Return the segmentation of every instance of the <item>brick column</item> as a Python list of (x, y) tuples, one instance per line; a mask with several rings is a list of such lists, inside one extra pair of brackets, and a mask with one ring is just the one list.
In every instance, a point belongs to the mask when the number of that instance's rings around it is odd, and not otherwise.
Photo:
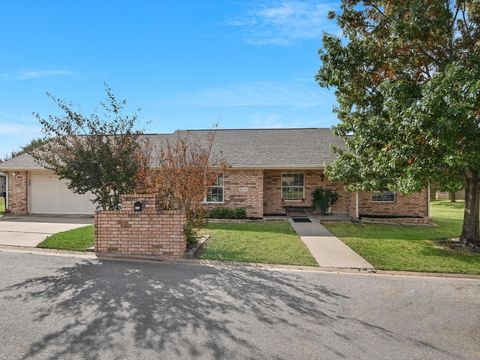
[[(95, 229), (95, 251), (99, 254), (114, 256), (157, 258), (165, 259), (182, 257), (186, 250), (186, 238), (184, 230), (187, 219), (184, 211), (176, 210), (164, 210), (162, 201), (158, 196), (145, 194), (122, 195), (122, 210), (114, 211), (105, 211), (101, 210), (96, 212), (94, 221)], [(137, 201), (142, 203), (142, 211), (135, 211), (134, 205)]]
[(24, 171), (16, 171), (14, 172), (8, 172), (8, 209), (11, 214), (18, 215), (28, 215), (28, 172)]

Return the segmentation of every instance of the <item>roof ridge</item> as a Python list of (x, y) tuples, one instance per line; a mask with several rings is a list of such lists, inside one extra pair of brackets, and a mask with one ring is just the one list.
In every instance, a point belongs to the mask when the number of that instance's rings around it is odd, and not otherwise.
[[(297, 127), (293, 128), (232, 128), (210, 129), (178, 129), (172, 132), (147, 132), (139, 134), (141, 136), (151, 136), (155, 135), (164, 136), (169, 136), (177, 134), (180, 132), (196, 132), (219, 131), (268, 131), (277, 130), (281, 131), (298, 130), (327, 130), (331, 132), (332, 128), (326, 127)], [(89, 136), (87, 135), (78, 135), (81, 136)]]
[(333, 130), (329, 127), (297, 127), (293, 128), (235, 128), (213, 129), (185, 129), (181, 130), (181, 129), (175, 131), (174, 133), (178, 132), (195, 131), (252, 131), (252, 130), (256, 131), (279, 130), (283, 131), (294, 130)]

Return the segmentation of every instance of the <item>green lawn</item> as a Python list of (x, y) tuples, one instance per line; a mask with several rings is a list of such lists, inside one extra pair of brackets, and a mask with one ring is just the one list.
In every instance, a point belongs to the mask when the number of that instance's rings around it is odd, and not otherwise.
[(458, 237), (461, 231), (463, 215), (463, 202), (451, 203), (447, 201), (432, 202), (432, 217), (437, 227), (406, 226), (396, 225), (365, 224), (361, 225), (347, 222), (325, 224), (329, 230), (378, 269), (393, 270), (476, 274), (480, 274), (480, 254), (452, 250), (441, 246), (437, 241), (441, 239)]
[(92, 246), (94, 241), (94, 236), (93, 225), (83, 227), (63, 232), (58, 233), (50, 236), (38, 245), (39, 248), (59, 249), (63, 250), (84, 251)]
[[(317, 266), (316, 262), (306, 247), (293, 230), (287, 221), (273, 221), (271, 222), (235, 223), (225, 224), (210, 224), (201, 232), (211, 234), (212, 238), (208, 240), (201, 252), (201, 258), (205, 259), (263, 263)], [(43, 241), (38, 247), (45, 248), (81, 251), (85, 250), (93, 245), (93, 225), (55, 234)]]
[(203, 259), (275, 264), (318, 266), (316, 262), (304, 244), (297, 235), (287, 221), (270, 221), (266, 222), (237, 223), (221, 224), (209, 224), (207, 228), (203, 232), (213, 236), (206, 242), (200, 256)]
[(4, 214), (5, 210), (5, 199), (2, 197), (0, 197), (0, 216), (2, 216)]
[[(434, 227), (371, 224), (354, 224), (350, 222), (342, 222), (326, 224), (328, 229), (378, 269), (411, 271), (480, 274), (480, 254), (453, 250), (443, 247), (437, 240), (458, 237), (461, 229), (463, 213), (463, 202), (451, 203), (447, 201), (432, 202), (432, 213), (434, 221), (438, 226)], [(201, 232), (213, 235), (203, 247), (200, 257), (204, 259), (277, 264), (318, 266), (306, 247), (293, 230), (287, 221), (269, 221), (262, 222), (211, 224)], [(93, 245), (93, 225), (52, 235), (40, 244), (39, 247), (82, 251)]]

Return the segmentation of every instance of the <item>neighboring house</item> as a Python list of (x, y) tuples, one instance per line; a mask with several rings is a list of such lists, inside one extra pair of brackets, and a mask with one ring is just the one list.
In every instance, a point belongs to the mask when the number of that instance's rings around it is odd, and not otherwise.
[[(450, 200), (450, 193), (448, 192), (440, 192), (440, 191), (435, 194), (436, 201), (437, 200)], [(455, 193), (455, 200), (465, 200), (465, 189), (463, 189), (456, 192)]]
[[(224, 159), (229, 166), (219, 177), (216, 183), (210, 190), (205, 202), (207, 208), (222, 206), (233, 208), (245, 208), (249, 217), (260, 218), (266, 215), (278, 215), (297, 210), (311, 211), (312, 191), (319, 186), (336, 191), (340, 197), (332, 208), (332, 214), (347, 215), (353, 218), (366, 215), (375, 216), (399, 216), (416, 217), (427, 220), (429, 216), (429, 198), (427, 189), (415, 194), (407, 196), (387, 191), (372, 193), (353, 193), (345, 190), (344, 184), (331, 181), (324, 176), (324, 167), (335, 159), (335, 155), (331, 149), (332, 145), (343, 146), (343, 140), (333, 134), (330, 129), (312, 128), (296, 129), (190, 130), (176, 132), (172, 134), (147, 135), (151, 144), (161, 146), (168, 140), (174, 141), (178, 134), (195, 142), (207, 142), (210, 133), (215, 132), (214, 151)], [(23, 154), (0, 165), (0, 170), (8, 173), (8, 208), (12, 213), (21, 214), (37, 213), (54, 214), (92, 214), (95, 210), (87, 195), (73, 194), (67, 187), (64, 181), (60, 181), (53, 173), (47, 171), (37, 164), (29, 154)]]

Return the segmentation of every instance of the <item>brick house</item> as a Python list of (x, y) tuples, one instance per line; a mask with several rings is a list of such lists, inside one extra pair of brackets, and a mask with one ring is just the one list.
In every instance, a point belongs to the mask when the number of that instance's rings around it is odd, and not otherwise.
[[(318, 186), (338, 192), (339, 198), (332, 208), (332, 213), (357, 218), (361, 216), (386, 216), (394, 218), (411, 218), (420, 223), (429, 221), (429, 202), (428, 189), (408, 196), (389, 191), (352, 193), (345, 190), (344, 184), (330, 181), (324, 174), (324, 167), (336, 158), (330, 146), (343, 146), (342, 139), (334, 135), (330, 129), (314, 128), (302, 128), (300, 129), (248, 129), (226, 130), (192, 130), (178, 131), (172, 134), (155, 134), (147, 135), (151, 143), (160, 146), (169, 140), (173, 142), (178, 134), (196, 143), (206, 142), (210, 133), (215, 132), (214, 149), (215, 153), (225, 159), (229, 166), (218, 178), (216, 183), (210, 190), (204, 202), (204, 207), (211, 208), (221, 206), (233, 208), (245, 208), (249, 217), (260, 218), (266, 215), (285, 215), (289, 209), (304, 209), (308, 211), (312, 204), (312, 192)], [(32, 157), (27, 154), (23, 154), (0, 165), (0, 171), (7, 173), (7, 206), (12, 214), (93, 214), (94, 208), (87, 195), (74, 194), (67, 188), (65, 183), (36, 163)]]

